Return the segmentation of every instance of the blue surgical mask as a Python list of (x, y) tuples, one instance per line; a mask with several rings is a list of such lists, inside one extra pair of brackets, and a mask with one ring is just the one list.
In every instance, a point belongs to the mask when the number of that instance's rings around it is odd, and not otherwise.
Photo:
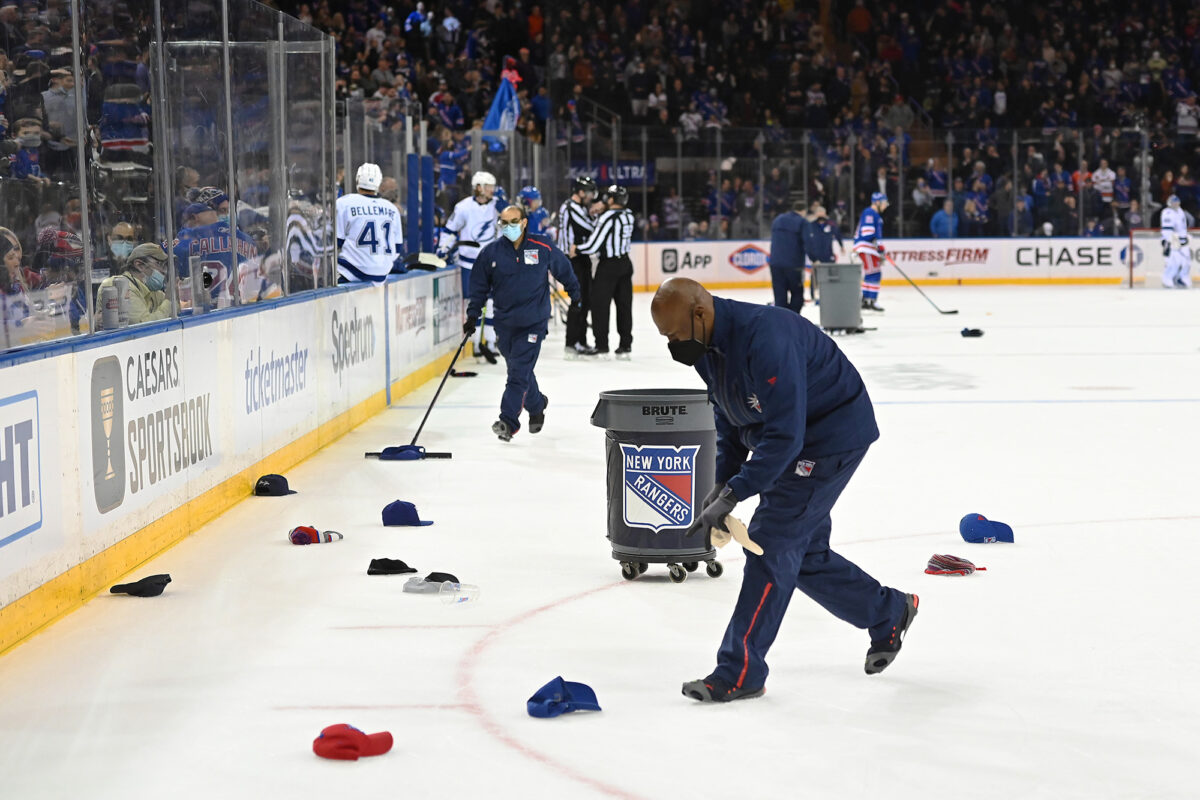
[(508, 225), (501, 225), (500, 230), (502, 235), (514, 242), (518, 241), (523, 233), (520, 224), (510, 224)]
[(147, 276), (146, 283), (147, 287), (152, 291), (162, 291), (165, 285), (165, 275), (160, 271), (154, 270)]
[(115, 258), (119, 260), (123, 260), (127, 259), (135, 247), (134, 242), (119, 240), (117, 241), (110, 241), (109, 246), (110, 250)]
[(228, 224), (229, 220), (229, 214), (228, 213), (224, 214), (218, 214), (218, 221), (224, 223)]

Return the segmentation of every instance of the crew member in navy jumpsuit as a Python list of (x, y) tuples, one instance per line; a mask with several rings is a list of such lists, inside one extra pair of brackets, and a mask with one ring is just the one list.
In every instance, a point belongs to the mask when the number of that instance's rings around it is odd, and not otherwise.
[(576, 308), (582, 308), (580, 287), (568, 258), (553, 245), (549, 237), (528, 232), (526, 211), (512, 204), (500, 213), (499, 224), (501, 236), (483, 247), (476, 258), (470, 281), (470, 296), (463, 331), (468, 336), (474, 332), (481, 311), (489, 296), (493, 297), (498, 348), (507, 363), (507, 383), (502, 397), (500, 416), (491, 428), (502, 441), (509, 441), (519, 429), (521, 408), (528, 410), (531, 434), (542, 430), (547, 399), (538, 386), (534, 370), (547, 330), (551, 312), (548, 273), (564, 286)]
[(716, 486), (703, 503), (688, 533), (708, 535), (710, 527), (725, 528), (725, 517), (738, 503), (759, 494), (759, 504), (748, 527), (750, 538), (763, 547), (762, 557), (747, 551), (741, 592), (718, 653), (716, 669), (705, 679), (684, 684), (684, 694), (700, 701), (725, 701), (761, 695), (768, 675), (766, 656), (796, 588), (839, 618), (869, 632), (871, 642), (866, 661), (867, 674), (879, 673), (897, 656), (904, 632), (916, 614), (917, 597), (883, 585), (830, 547), (830, 511), (879, 432), (868, 393), (858, 373), (829, 336), (791, 310), (712, 297), (699, 283), (683, 277), (663, 283), (652, 302), (652, 315), (675, 360), (694, 366), (709, 388), (717, 428)]

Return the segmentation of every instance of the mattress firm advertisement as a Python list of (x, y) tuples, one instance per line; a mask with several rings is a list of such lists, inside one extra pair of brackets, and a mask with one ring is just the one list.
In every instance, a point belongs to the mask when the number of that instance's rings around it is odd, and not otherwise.
[[(884, 241), (885, 251), (911, 279), (942, 282), (1088, 282), (1109, 281), (1116, 283), (1129, 279), (1126, 258), (1128, 238), (1063, 238), (1039, 239), (897, 239)], [(667, 242), (635, 244), (630, 253), (635, 265), (635, 281), (646, 287), (656, 287), (670, 277), (683, 275), (704, 283), (728, 285), (769, 285), (770, 240), (744, 241), (721, 241)], [(885, 259), (883, 277), (886, 282), (905, 280)], [(834, 248), (841, 261), (849, 261), (851, 240), (846, 240), (842, 249)]]

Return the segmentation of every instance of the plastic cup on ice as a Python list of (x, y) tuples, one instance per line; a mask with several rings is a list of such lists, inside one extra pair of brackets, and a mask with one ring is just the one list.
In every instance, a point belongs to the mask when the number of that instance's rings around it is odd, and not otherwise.
[(476, 585), (446, 581), (441, 584), (438, 594), (442, 602), (446, 604), (460, 604), (476, 600), (480, 593), (480, 587)]

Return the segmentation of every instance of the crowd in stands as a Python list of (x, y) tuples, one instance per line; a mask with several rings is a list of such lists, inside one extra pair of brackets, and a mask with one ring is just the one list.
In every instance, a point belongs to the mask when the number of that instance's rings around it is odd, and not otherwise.
[[(435, 124), (434, 143), (461, 172), (466, 159), (459, 131), (481, 125), (508, 55), (520, 77), (521, 131), (541, 142), (553, 117), (556, 147), (583, 142), (587, 122), (610, 109), (628, 123), (646, 125), (666, 153), (678, 134), (690, 155), (710, 154), (716, 129), (726, 133), (726, 154), (747, 157), (760, 153), (784, 166), (790, 194), (856, 210), (879, 185), (906, 195), (887, 217), (892, 236), (901, 231), (896, 216), (905, 208), (904, 234), (929, 235), (928, 225), (950, 194), (958, 235), (1024, 233), (1049, 223), (1059, 233), (1119, 232), (1177, 192), (1187, 209), (1198, 210), (1193, 178), (1200, 113), (1193, 90), (1200, 60), (1200, 10), (1193, 3), (1149, 0), (1118, 4), (1084, 1), (986, 3), (849, 0), (831, 3), (831, 17), (821, 20), (816, 6), (757, 0), (625, 0), (621, 2), (542, 5), (491, 0), (436, 3), (354, 1), (336, 5), (326, 2), (296, 6), (296, 14), (339, 37), (339, 87), (343, 96), (362, 97), (393, 124), (418, 109)], [(708, 176), (687, 183), (686, 221), (718, 235), (749, 231), (746, 215), (772, 215), (784, 207), (753, 174)], [(655, 209), (660, 229), (672, 232), (662, 190)], [(743, 127), (763, 130), (763, 144), (732, 135)], [(1141, 131), (1146, 131), (1154, 159), (1140, 163)], [(725, 202), (747, 191), (759, 198), (754, 206)], [(1146, 168), (1151, 209), (1138, 209)], [(803, 187), (797, 161), (809, 158), (810, 184)], [(1012, 129), (1021, 130), (1017, 161), (1011, 158)], [(800, 128), (812, 132), (807, 146), (799, 144)], [(944, 147), (945, 133), (955, 133), (955, 145)]]
[[(471, 130), (482, 128), (503, 74), (517, 83), (519, 135), (565, 155), (555, 165), (577, 169), (584, 143), (597, 147), (596, 159), (639, 161), (639, 128), (646, 131), (652, 160), (681, 151), (684, 158), (653, 177), (651, 202), (643, 209), (636, 185), (631, 195), (646, 239), (763, 236), (773, 216), (801, 197), (822, 203), (847, 235), (871, 192), (882, 190), (894, 199), (885, 218), (885, 235), (1112, 235), (1155, 222), (1155, 211), (1174, 193), (1190, 213), (1200, 213), (1197, 83), (1200, 79), (1200, 6), (1184, 0), (1057, 0), (975, 4), (956, 0), (834, 0), (823, 18), (820, 6), (780, 0), (627, 0), (543, 5), (525, 0), (316, 0), (269, 0), (272, 5), (337, 38), (336, 94), (385, 129), (400, 130), (407, 118), (427, 120), (430, 150), (437, 155), (441, 207), (449, 207), (469, 182)], [(67, 0), (0, 0), (0, 247), (6, 251), (5, 297), (16, 297), (36, 286), (66, 285), (64, 305), (80, 306), (78, 249), (43, 232), (83, 234), (77, 160), (81, 139), (87, 168), (101, 183), (125, 164), (151, 184), (150, 2), (87, 0), (82, 74), (74, 74)], [(125, 225), (135, 246), (157, 240), (151, 186), (134, 193), (125, 186), (100, 186), (88, 208), (96, 266), (121, 267)], [(185, 226), (198, 189), (225, 187), (224, 165), (181, 144), (174, 226)], [(589, 124), (606, 125), (613, 114), (621, 120), (619, 153), (602, 153), (610, 137), (589, 137)], [(256, 205), (269, 193), (267, 181), (249, 179), (236, 203)]]

